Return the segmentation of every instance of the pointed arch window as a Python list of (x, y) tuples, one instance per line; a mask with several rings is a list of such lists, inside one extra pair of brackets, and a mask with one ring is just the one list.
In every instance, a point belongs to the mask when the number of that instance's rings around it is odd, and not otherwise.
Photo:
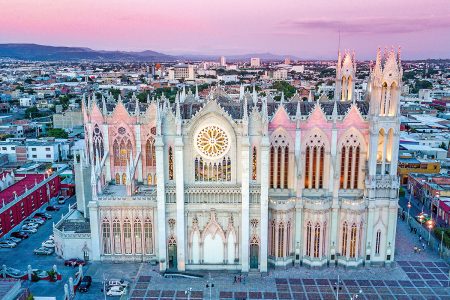
[(173, 150), (172, 146), (169, 146), (168, 151), (168, 164), (169, 162), (168, 169), (168, 174), (169, 180), (173, 180), (174, 178), (174, 171), (173, 167), (174, 161), (173, 154)]
[(134, 245), (135, 253), (137, 254), (141, 254), (143, 253), (142, 248), (142, 224), (139, 218), (136, 218), (135, 222), (134, 220)]
[(287, 256), (289, 256), (291, 251), (291, 222), (289, 221), (287, 222), (286, 239), (287, 240), (286, 247), (286, 252)]
[(308, 222), (307, 224), (306, 241), (306, 256), (311, 256), (311, 243), (312, 227), (311, 222)]
[(324, 165), (324, 154), (325, 156), (324, 150), (324, 146), (322, 146), (321, 148), (320, 146), (320, 151), (319, 168), (319, 189), (322, 189), (323, 187)]
[(153, 185), (152, 176), (151, 174), (148, 174), (147, 180), (147, 184), (149, 185)]
[(346, 147), (342, 147), (341, 156), (341, 164), (340, 181), (340, 188), (343, 189), (344, 189), (345, 173), (345, 169), (346, 151)]
[(122, 176), (122, 184), (125, 185), (127, 184), (127, 178), (126, 173), (123, 173)]
[(120, 254), (122, 253), (121, 240), (121, 229), (119, 220), (116, 218), (113, 222), (113, 240), (114, 254)]
[(347, 178), (346, 187), (350, 189), (351, 188), (352, 176), (352, 170), (353, 152), (353, 147), (349, 147), (348, 163), (347, 168)]
[(274, 188), (274, 167), (275, 151), (273, 146), (271, 146), (270, 149), (270, 188)]
[(317, 162), (317, 147), (313, 147), (312, 165), (312, 183), (313, 183), (312, 187), (315, 188), (316, 188), (316, 180), (317, 172), (316, 168)]
[(316, 259), (317, 258), (320, 256), (320, 229), (321, 231), (320, 225), (318, 222), (315, 226), (314, 237), (314, 248), (313, 255)]
[(257, 179), (257, 151), (256, 146), (253, 147), (252, 156), (252, 180), (256, 181)]
[(353, 223), (351, 228), (350, 239), (350, 258), (355, 258), (356, 254), (357, 232), (357, 227), (355, 223)]
[(282, 148), (280, 145), (277, 149), (277, 182), (276, 186), (277, 188), (281, 188), (281, 175), (282, 157)]
[(132, 252), (132, 242), (131, 227), (131, 223), (129, 219), (125, 219), (123, 224), (124, 240), (124, 249), (125, 254), (131, 254)]
[(149, 167), (155, 167), (156, 165), (156, 156), (155, 145), (155, 141), (153, 137), (151, 137), (147, 140), (146, 145), (146, 166)]
[(288, 188), (288, 184), (289, 166), (289, 149), (288, 147), (284, 147), (284, 179), (283, 188), (287, 189)]
[(310, 183), (309, 179), (310, 175), (310, 147), (308, 147), (306, 148), (305, 159), (305, 182), (304, 187), (307, 189), (311, 188), (310, 187)]
[(354, 174), (354, 178), (353, 187), (354, 189), (358, 189), (359, 176), (360, 158), (360, 148), (358, 145), (356, 148), (355, 155), (355, 159)]
[(381, 238), (381, 230), (378, 230), (376, 234), (376, 241), (375, 250), (375, 254), (378, 255), (380, 254)]
[(146, 219), (145, 223), (144, 224), (144, 240), (145, 250), (145, 254), (153, 254), (154, 249), (153, 244), (153, 230), (152, 223), (150, 219)]
[(347, 222), (344, 222), (342, 228), (342, 232), (341, 249), (341, 255), (343, 256), (347, 256), (347, 247), (348, 231), (348, 227)]
[(99, 162), (103, 159), (104, 153), (103, 135), (97, 123), (94, 127), (93, 136), (93, 143), (94, 159), (94, 163)]
[(363, 239), (363, 222), (361, 222), (360, 225), (359, 229), (358, 246), (358, 256), (361, 257), (362, 255)]
[(284, 238), (285, 228), (284, 223), (280, 223), (278, 229), (278, 253), (277, 257), (284, 257), (284, 248), (285, 250)]
[(115, 177), (115, 181), (116, 185), (119, 185), (121, 181), (121, 177), (119, 173), (116, 173)]
[(121, 165), (120, 156), (120, 148), (117, 140), (115, 140), (113, 144), (113, 150), (114, 160), (114, 164), (115, 166), (119, 166)]
[(110, 222), (105, 218), (102, 223), (102, 234), (103, 250), (103, 254), (111, 254), (111, 235)]

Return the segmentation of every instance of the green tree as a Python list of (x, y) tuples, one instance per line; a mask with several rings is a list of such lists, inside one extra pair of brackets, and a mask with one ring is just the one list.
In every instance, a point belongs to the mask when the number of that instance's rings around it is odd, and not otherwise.
[(110, 88), (108, 92), (112, 94), (113, 97), (117, 100), (119, 95), (121, 94), (121, 91), (118, 89)]
[(32, 107), (30, 107), (25, 110), (25, 118), (31, 119), (41, 117), (43, 114), (34, 106)]
[(274, 89), (275, 89), (280, 92), (284, 92), (285, 98), (291, 98), (296, 92), (296, 88), (287, 82), (285, 81), (277, 81), (273, 83), (271, 88)]
[(421, 89), (429, 89), (433, 88), (433, 85), (430, 81), (426, 80), (420, 80), (416, 81), (414, 86), (413, 93), (419, 93), (417, 92)]
[(68, 134), (65, 130), (58, 128), (50, 128), (52, 129), (48, 129), (46, 135), (47, 137), (64, 138), (68, 138)]

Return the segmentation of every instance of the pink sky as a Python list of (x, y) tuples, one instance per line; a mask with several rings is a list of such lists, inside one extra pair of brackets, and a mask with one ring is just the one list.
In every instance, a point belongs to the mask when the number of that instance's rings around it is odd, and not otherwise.
[(338, 44), (338, 31), (341, 30), (341, 48), (355, 49), (360, 59), (374, 58), (377, 46), (402, 46), (403, 58), (450, 58), (450, 0), (349, 0), (345, 1), (325, 0), (250, 0), (191, 0), (187, 1), (169, 0), (35, 0), (0, 0), (1, 13), (0, 22), (0, 43), (34, 43), (67, 46), (79, 46), (107, 50), (154, 50), (170, 54), (195, 53), (220, 55), (265, 52), (296, 55), (301, 58), (334, 58)]

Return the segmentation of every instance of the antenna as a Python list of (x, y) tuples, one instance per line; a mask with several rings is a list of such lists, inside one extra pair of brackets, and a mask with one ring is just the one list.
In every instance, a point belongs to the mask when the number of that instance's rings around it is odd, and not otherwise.
[(338, 30), (338, 54), (340, 50), (341, 33), (340, 29), (340, 27)]

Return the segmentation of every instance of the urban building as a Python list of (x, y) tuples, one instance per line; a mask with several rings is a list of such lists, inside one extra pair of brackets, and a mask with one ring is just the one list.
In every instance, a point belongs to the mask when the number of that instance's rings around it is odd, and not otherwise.
[(194, 66), (189, 64), (177, 64), (168, 70), (168, 76), (169, 80), (194, 80), (195, 78), (195, 73)]
[(49, 202), (51, 198), (57, 196), (60, 190), (60, 179), (57, 173), (51, 175), (43, 174), (16, 174), (9, 172), (10, 176), (14, 177), (14, 182), (4, 183), (8, 186), (0, 191), (0, 237), (7, 234), (33, 213), (45, 204)]
[(261, 66), (261, 62), (260, 58), (258, 58), (254, 57), (250, 59), (250, 66), (253, 67), (257, 68)]
[(440, 162), (436, 160), (426, 159), (422, 159), (409, 156), (400, 156), (398, 164), (398, 174), (400, 178), (400, 184), (404, 185), (408, 184), (409, 173), (439, 174), (440, 170)]

